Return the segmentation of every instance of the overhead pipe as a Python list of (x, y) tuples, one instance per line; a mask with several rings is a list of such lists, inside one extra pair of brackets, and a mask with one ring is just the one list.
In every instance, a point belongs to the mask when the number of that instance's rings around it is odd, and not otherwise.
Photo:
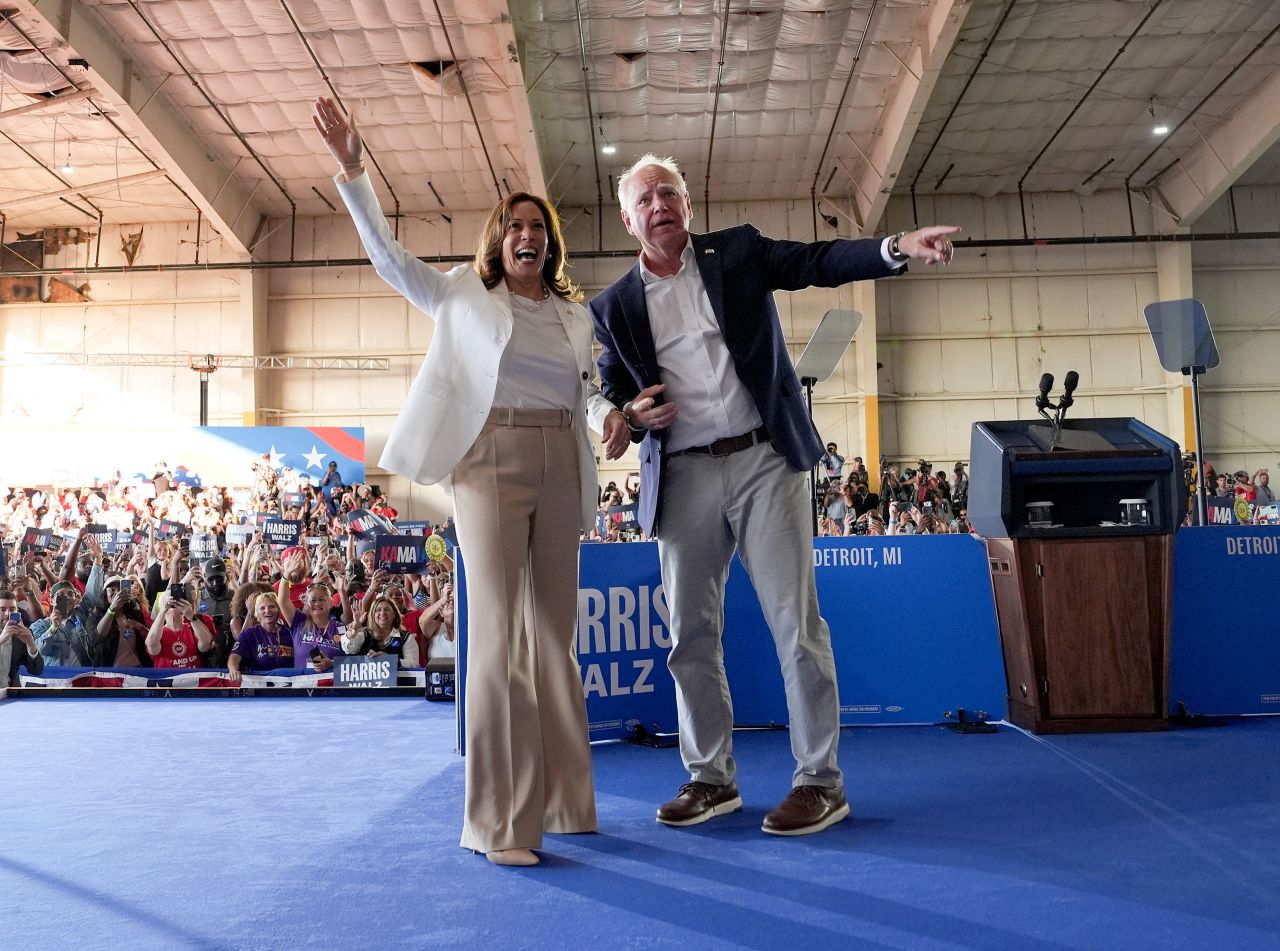
[(216, 103), (191, 71), (182, 60), (178, 59), (178, 55), (168, 43), (163, 36), (160, 36), (160, 32), (143, 11), (137, 0), (126, 0), (133, 11), (155, 39), (160, 48), (165, 51), (187, 78), (191, 85), (200, 95), (210, 109), (214, 110), (214, 115), (218, 116), (233, 135), (243, 148), (262, 171), (274, 186), (279, 189), (280, 193), (289, 204), (292, 214), (297, 214), (298, 206), (283, 183), (271, 173), (271, 170), (248, 142), (241, 131), (223, 113)]
[(811, 189), (811, 201), (815, 217), (814, 228), (816, 241), (817, 235), (816, 217), (817, 211), (817, 183), (829, 152), (843, 108), (857, 74), (857, 68), (869, 35), (873, 19), (879, 4), (879, 0), (872, 0), (863, 31), (859, 39), (844, 87), (835, 111), (822, 152), (818, 161)]
[(598, 249), (603, 249), (603, 200), (597, 143), (596, 142), (596, 122), (592, 102), (591, 87), (580, 0), (574, 0), (575, 13), (579, 37), (580, 53), (590, 129), (591, 145), (597, 193), (597, 209), (596, 216)]
[[(1277, 24), (1238, 62), (1214, 86), (1144, 157), (1125, 178), (1124, 185), (1126, 193), (1130, 192), (1132, 180), (1140, 169), (1148, 163), (1172, 136), (1176, 135), (1179, 130), (1280, 31), (1280, 24)], [(1172, 163), (1146, 183), (1146, 187), (1150, 187), (1173, 163)], [(1135, 231), (1131, 200), (1129, 208), (1131, 229)]]
[(707, 155), (703, 202), (705, 230), (710, 232), (710, 181), (718, 112), (718, 104), (722, 83), (725, 61), (725, 55), (731, 0), (725, 0), (720, 46), (720, 54), (713, 97), (713, 110)]
[[(462, 65), (458, 59), (438, 1), (433, 0), (433, 4), (448, 46), (451, 60), (455, 65), (459, 81), (463, 91), (473, 123), (493, 181), (498, 200), (502, 200), (502, 192), (494, 166), (463, 74)], [(398, 199), (396, 203), (397, 217), (399, 213), (399, 204)]]
[[(347, 112), (346, 107), (324, 68), (319, 61), (285, 0), (279, 1), (304, 48), (336, 102)], [(400, 202), (389, 180), (377, 160), (373, 152), (366, 144), (365, 153), (375, 168), (394, 203), (394, 237), (399, 238), (400, 212)], [(334, 208), (326, 199), (326, 204)]]
[[(1125, 235), (1074, 236), (1023, 238), (963, 239), (953, 242), (957, 250), (997, 248), (1087, 246), (1280, 240), (1280, 230), (1250, 232), (1225, 232)], [(213, 262), (202, 264), (111, 265), (80, 268), (55, 267), (29, 271), (0, 271), (0, 277), (19, 276), (54, 276), (68, 274), (162, 273), (196, 271), (317, 269), (371, 266), (368, 258), (232, 262)], [(574, 259), (635, 259), (636, 251), (631, 249), (586, 251), (573, 254)], [(418, 260), (428, 264), (455, 264), (473, 262), (473, 254), (419, 256)]]
[(910, 191), (912, 196), (913, 220), (916, 227), (920, 227), (915, 198), (916, 188), (928, 162), (957, 111), (967, 92), (984, 63), (1017, 0), (1008, 0), (1006, 7), (978, 58), (925, 155), (918, 167), (910, 186)]
[(1128, 48), (1129, 44), (1134, 40), (1165, 0), (1156, 0), (1130, 33), (1092, 83), (1086, 90), (1025, 169), (1017, 184), (1020, 195), (1024, 183), (1034, 168), (1082, 107), (1086, 101), (1107, 75), (1118, 60)]

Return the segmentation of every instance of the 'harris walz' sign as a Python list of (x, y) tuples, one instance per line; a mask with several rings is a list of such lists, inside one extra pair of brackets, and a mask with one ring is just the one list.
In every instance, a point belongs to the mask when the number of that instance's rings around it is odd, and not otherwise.
[(190, 541), (190, 554), (193, 559), (202, 560), (212, 558), (220, 554), (220, 548), (218, 536), (210, 534), (197, 532), (192, 534)]
[(363, 687), (396, 686), (398, 670), (398, 659), (395, 655), (387, 654), (376, 656), (342, 656), (334, 659), (333, 674), (333, 687)]
[(425, 540), (422, 536), (408, 535), (378, 535), (374, 541), (377, 566), (395, 574), (414, 574), (424, 572), (427, 560)]
[(296, 545), (300, 537), (302, 524), (300, 520), (290, 520), (274, 518), (268, 518), (262, 526), (264, 540), (273, 548), (283, 549)]

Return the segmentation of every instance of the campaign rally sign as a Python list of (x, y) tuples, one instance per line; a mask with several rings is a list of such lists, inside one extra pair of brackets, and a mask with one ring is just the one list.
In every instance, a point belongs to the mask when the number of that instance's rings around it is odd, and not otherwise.
[(220, 549), (217, 536), (204, 533), (193, 533), (190, 540), (189, 550), (192, 559), (202, 560), (214, 557), (220, 554)]
[(1213, 497), (1207, 498), (1207, 508), (1208, 524), (1213, 525), (1226, 525), (1249, 524), (1253, 523), (1254, 504), (1249, 502), (1242, 496), (1233, 497)]
[(281, 504), (285, 507), (301, 507), (303, 503), (303, 493), (283, 493), (281, 496)]
[(144, 533), (130, 530), (117, 530), (114, 534), (111, 551), (116, 552), (129, 545), (142, 545), (145, 539)]
[(374, 657), (366, 656), (341, 656), (333, 659), (333, 687), (392, 687), (397, 685), (398, 659), (393, 653)]
[(420, 536), (406, 535), (378, 535), (375, 540), (375, 553), (377, 567), (382, 568), (393, 574), (415, 574), (425, 572), (428, 559), (424, 538)]
[(638, 530), (638, 503), (632, 503), (621, 506), (613, 506), (608, 509), (608, 517), (611, 524), (625, 531)]
[(403, 535), (409, 535), (425, 537), (431, 527), (430, 521), (398, 521), (396, 527), (399, 533)]
[(187, 527), (180, 523), (164, 519), (159, 519), (155, 530), (157, 539), (171, 539), (180, 536), (186, 532)]
[(346, 519), (349, 530), (358, 537), (365, 537), (377, 534), (394, 534), (393, 530), (384, 520), (364, 509), (360, 508), (354, 510), (347, 514)]
[(85, 540), (93, 539), (104, 552), (114, 552), (115, 534), (113, 529), (101, 524), (90, 524), (85, 527)]
[(240, 524), (236, 525), (228, 525), (225, 530), (225, 540), (228, 545), (236, 544), (245, 545), (249, 543), (253, 535), (256, 530), (256, 526), (251, 524)]
[(301, 521), (275, 518), (268, 518), (262, 525), (264, 539), (271, 548), (280, 549), (291, 547), (297, 544), (301, 534), (302, 526)]
[(22, 551), (48, 550), (53, 546), (53, 530), (49, 528), (44, 529), (33, 527), (27, 527), (24, 531), (22, 543)]

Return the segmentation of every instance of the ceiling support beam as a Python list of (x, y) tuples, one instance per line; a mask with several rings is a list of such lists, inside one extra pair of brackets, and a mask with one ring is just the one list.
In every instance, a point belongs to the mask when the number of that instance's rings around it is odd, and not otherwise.
[(1199, 132), (1199, 140), (1175, 165), (1164, 170), (1151, 185), (1157, 186), (1160, 198), (1173, 217), (1156, 216), (1161, 231), (1191, 227), (1252, 165), (1280, 139), (1280, 70), (1276, 70), (1217, 125), (1205, 132)]
[(517, 40), (508, 3), (492, 26), (499, 38), (500, 44), (510, 54), (503, 60), (505, 68), (498, 71), (506, 83), (523, 157), (523, 169), (527, 175), (527, 190), (533, 194), (550, 198), (547, 192), (549, 186), (543, 169), (529, 97), (529, 92), (541, 77), (542, 72), (527, 85), (523, 70), (526, 52)]
[(853, 200), (858, 207), (858, 216), (868, 229), (876, 229), (886, 209), (889, 199), (948, 56), (973, 5), (969, 0), (934, 0), (925, 19), (921, 33), (905, 58), (905, 64), (884, 108), (878, 132), (866, 148), (856, 148), (864, 162), (855, 181), (856, 191)]
[(56, 108), (92, 97), (98, 96), (98, 92), (91, 88), (86, 89), (79, 89), (22, 106), (0, 111), (0, 121)]
[(5, 200), (0, 212), (7, 216), (17, 209), (51, 200), (77, 195), (84, 196), (110, 188), (118, 187), (122, 188), (165, 177), (166, 173), (163, 169), (155, 169), (128, 176), (109, 179), (89, 184), (79, 184), (56, 191), (26, 196), (11, 200)]
[[(133, 72), (132, 63), (77, 0), (44, 0), (38, 8), (28, 0), (11, 0), (17, 17), (43, 35), (57, 37), (68, 45), (61, 52), (67, 56), (85, 61), (84, 79), (100, 92), (94, 97), (102, 104), (109, 103), (120, 116), (119, 123), (198, 209), (234, 253), (249, 254), (248, 241), (260, 214), (245, 215), (238, 227), (231, 223), (250, 197), (252, 186), (241, 178), (228, 182), (228, 169), (212, 155), (183, 115), (161, 99), (150, 101), (150, 92)], [(138, 114), (146, 107), (145, 120)]]

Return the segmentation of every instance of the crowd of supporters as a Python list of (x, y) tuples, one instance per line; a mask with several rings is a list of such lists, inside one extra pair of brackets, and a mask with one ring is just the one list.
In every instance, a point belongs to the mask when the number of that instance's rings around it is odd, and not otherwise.
[[(287, 669), (325, 671), (342, 655), (396, 655), (402, 668), (449, 662), (455, 651), (453, 565), (447, 555), (409, 571), (376, 562), (374, 541), (347, 532), (346, 515), (373, 511), (393, 530), (395, 514), (374, 485), (343, 486), (337, 476), (326, 500), (322, 486), (291, 484), (288, 471), (260, 479), (246, 499), (240, 492), (173, 481), (158, 473), (154, 483), (120, 482), (90, 489), (0, 489), (0, 676), (16, 686), (20, 667), (37, 676), (45, 667), (223, 669), (233, 683), (247, 673)], [(298, 543), (279, 551), (252, 528), (242, 543), (226, 544), (226, 529), (258, 514), (303, 522)], [(191, 553), (196, 539), (213, 546), (215, 553)]]

